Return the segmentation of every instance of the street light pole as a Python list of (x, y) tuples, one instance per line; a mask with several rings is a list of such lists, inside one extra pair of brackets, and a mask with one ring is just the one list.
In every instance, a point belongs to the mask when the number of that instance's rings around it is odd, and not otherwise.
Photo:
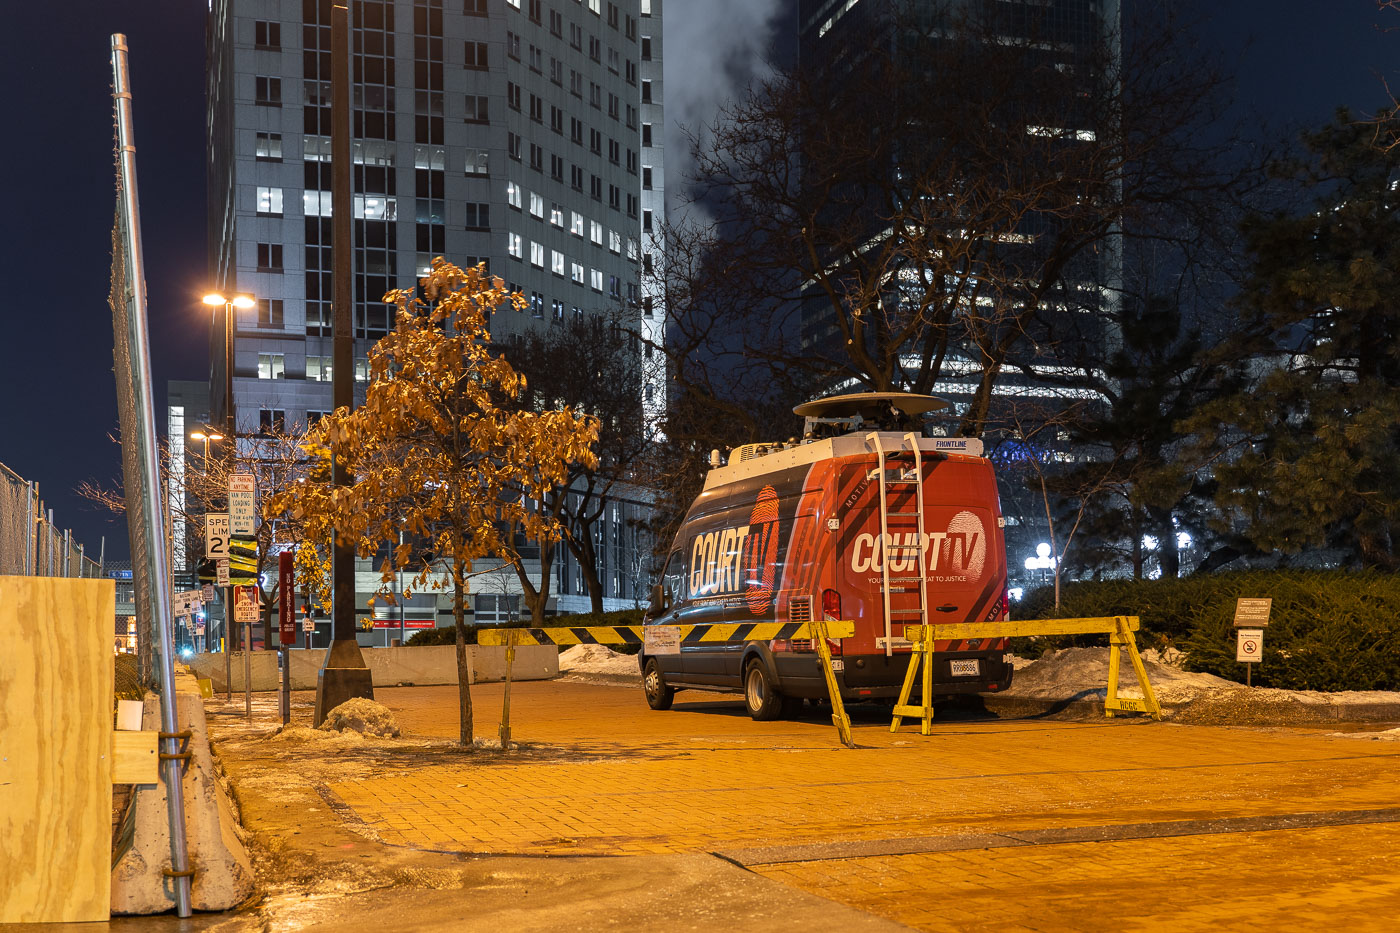
[[(331, 0), (331, 104), (333, 336), (332, 390), (334, 409), (353, 409), (354, 376), (352, 314), (354, 253), (352, 215), (350, 36), (348, 0)], [(313, 726), (319, 726), (331, 710), (351, 697), (373, 698), (372, 679), (357, 642), (355, 620), (354, 540), (332, 531), (332, 604), (331, 641), (318, 675), (317, 694)], [(346, 487), (353, 482), (337, 448), (332, 453), (332, 483)]]
[[(234, 347), (234, 308), (252, 308), (255, 304), (254, 298), (245, 294), (237, 294), (228, 299), (218, 293), (211, 293), (204, 296), (203, 303), (212, 307), (222, 306), (224, 310), (225, 348), (224, 413), (225, 439), (230, 443), (230, 473), (236, 450), (236, 428), (233, 395)], [(231, 701), (231, 651), (233, 640), (233, 588), (231, 584), (225, 587), (224, 625), (226, 680), (226, 697)]]
[[(206, 430), (191, 432), (190, 438), (203, 442), (203, 470), (206, 488), (209, 482), (209, 454), (210, 442), (225, 439), (223, 435), (206, 428)], [(211, 621), (206, 610), (206, 630), (204, 636), (203, 648), (206, 653), (209, 652)], [(206, 508), (206, 523), (207, 521), (207, 506)], [(204, 495), (208, 495), (208, 489)]]

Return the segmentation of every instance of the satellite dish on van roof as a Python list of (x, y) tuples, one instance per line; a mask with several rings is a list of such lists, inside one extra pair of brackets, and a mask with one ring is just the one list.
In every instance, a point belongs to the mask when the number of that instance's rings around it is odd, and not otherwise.
[(850, 418), (856, 416), (868, 421), (879, 421), (895, 412), (910, 416), (921, 415), (948, 407), (948, 401), (932, 396), (895, 392), (873, 392), (833, 396), (804, 403), (795, 407), (792, 411), (799, 416), (817, 418)]
[(868, 425), (878, 430), (904, 431), (921, 429), (922, 421), (920, 416), (949, 407), (946, 401), (932, 396), (898, 392), (841, 394), (796, 405), (793, 412), (805, 418), (804, 435), (810, 439), (830, 436), (856, 429), (858, 425)]

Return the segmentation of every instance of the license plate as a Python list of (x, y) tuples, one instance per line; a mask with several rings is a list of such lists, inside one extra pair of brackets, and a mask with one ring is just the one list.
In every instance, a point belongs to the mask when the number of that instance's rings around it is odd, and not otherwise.
[(971, 676), (976, 677), (979, 673), (979, 662), (976, 658), (966, 660), (951, 660), (951, 676)]

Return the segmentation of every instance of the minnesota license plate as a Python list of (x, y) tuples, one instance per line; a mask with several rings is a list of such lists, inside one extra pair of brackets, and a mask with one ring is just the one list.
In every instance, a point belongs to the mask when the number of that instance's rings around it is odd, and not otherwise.
[(950, 662), (951, 666), (951, 675), (956, 677), (961, 676), (976, 677), (979, 673), (979, 661), (976, 659), (968, 659), (966, 660), (953, 660)]

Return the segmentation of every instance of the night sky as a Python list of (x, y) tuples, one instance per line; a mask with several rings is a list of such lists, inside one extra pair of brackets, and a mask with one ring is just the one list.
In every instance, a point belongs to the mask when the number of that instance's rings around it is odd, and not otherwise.
[[(107, 303), (113, 199), (110, 33), (124, 32), (130, 48), (138, 175), (146, 266), (158, 430), (163, 428), (164, 385), (168, 379), (207, 379), (208, 315), (198, 298), (206, 291), (204, 152), (204, 0), (67, 0), (62, 4), (20, 2), (6, 5), (9, 42), (0, 63), (9, 135), (1, 164), (17, 209), (6, 230), (0, 265), (7, 287), (5, 364), (0, 372), (5, 407), (0, 419), (0, 461), (39, 486), (57, 521), (94, 555), (104, 534), (109, 557), (127, 557), (125, 525), (81, 500), (73, 490), (84, 480), (113, 481), (119, 474), (118, 450), (106, 435), (116, 430), (110, 312)], [(1203, 42), (1219, 48), (1236, 70), (1240, 113), (1260, 117), (1279, 130), (1322, 124), (1341, 103), (1371, 113), (1385, 102), (1384, 78), (1400, 90), (1400, 31), (1386, 34), (1378, 24), (1400, 27), (1400, 14), (1378, 14), (1374, 0), (1237, 0), (1217, 6)], [(716, 71), (741, 81), (750, 50), (770, 45), (758, 39), (765, 24), (791, 27), (791, 0), (670, 0), (666, 15), (668, 104), (694, 121), (713, 103)], [(698, 36), (733, 36), (735, 10), (742, 10), (753, 28), (734, 48), (697, 56)]]

